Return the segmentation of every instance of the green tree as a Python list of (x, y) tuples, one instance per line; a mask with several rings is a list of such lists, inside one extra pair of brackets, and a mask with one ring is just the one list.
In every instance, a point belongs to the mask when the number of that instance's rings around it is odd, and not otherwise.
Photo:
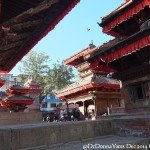
[(71, 84), (73, 79), (76, 76), (74, 76), (72, 67), (68, 66), (65, 66), (62, 61), (61, 64), (58, 60), (57, 63), (53, 64), (53, 66), (51, 70), (50, 68), (48, 72), (47, 73), (47, 81), (49, 84), (49, 88), (46, 89), (49, 90), (50, 90), (54, 92), (63, 88), (67, 85)]
[(22, 65), (22, 68), (21, 66), (20, 71), (22, 72), (22, 76), (21, 74), (20, 77), (24, 82), (26, 80), (29, 75), (31, 75), (34, 79), (35, 81), (39, 83), (44, 87), (46, 83), (45, 82), (45, 78), (46, 74), (50, 68), (48, 65), (48, 63), (50, 60), (49, 56), (48, 56), (44, 53), (43, 52), (39, 53), (35, 52), (36, 51), (31, 51), (26, 57), (25, 59), (21, 61)]
[(72, 79), (74, 78), (73, 70), (72, 67), (65, 66), (62, 61), (61, 63), (58, 61), (51, 66), (51, 69), (50, 67), (50, 63), (47, 62), (50, 62), (49, 56), (48, 56), (43, 53), (38, 53), (34, 51), (31, 51), (26, 57), (25, 59), (21, 61), (22, 65), (23, 66), (19, 70), (23, 73), (17, 76), (19, 77), (24, 84), (30, 74), (34, 79), (37, 82), (42, 85), (43, 89), (43, 93), (42, 93), (41, 97), (46, 96), (55, 97), (55, 94), (57, 90), (61, 89), (65, 86), (71, 83), (72, 83)]

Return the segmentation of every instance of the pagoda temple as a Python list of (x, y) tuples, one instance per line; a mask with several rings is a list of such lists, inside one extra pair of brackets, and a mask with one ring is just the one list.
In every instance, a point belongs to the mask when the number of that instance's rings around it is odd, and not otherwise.
[(98, 64), (92, 63), (87, 62), (85, 59), (85, 55), (89, 54), (95, 50), (95, 45), (91, 44), (86, 48), (80, 52), (72, 56), (66, 60), (64, 62), (65, 65), (70, 65), (76, 67), (76, 68), (79, 72), (80, 77), (81, 79), (57, 92), (57, 97), (58, 97), (64, 100), (70, 104), (78, 104), (80, 110), (86, 117), (89, 112), (93, 112), (96, 116), (100, 116), (104, 114), (109, 114), (109, 108), (115, 107), (119, 107), (120, 105), (120, 82), (106, 77), (108, 73), (113, 71), (113, 70), (106, 66), (98, 66), (99, 62)]
[(23, 87), (19, 85), (14, 85), (10, 87), (6, 92), (9, 96), (5, 97), (7, 98), (2, 99), (1, 106), (4, 106), (8, 108), (10, 112), (11, 111), (17, 112), (20, 111), (24, 111), (27, 107), (25, 106), (33, 104), (33, 100), (35, 100), (30, 97), (25, 95), (28, 93), (28, 89)]
[(54, 29), (54, 28), (64, 17), (66, 15), (71, 11), (80, 0), (30, 0), (32, 1), (26, 0), (1, 0), (0, 3), (0, 52), (1, 56), (0, 61), (0, 73), (8, 73), (26, 54), (45, 36), (52, 30)]
[(123, 88), (122, 91), (122, 95), (125, 101), (126, 108), (127, 112), (144, 112), (150, 110), (150, 4), (149, 0), (128, 0), (119, 7), (109, 14), (104, 17), (99, 25), (103, 28), (103, 32), (107, 34), (111, 35), (115, 37), (115, 39), (103, 45), (107, 45), (108, 46), (98, 47), (97, 46), (97, 50), (89, 54), (86, 58), (89, 63), (96, 62), (99, 58), (104, 63), (99, 65), (107, 66), (115, 70), (112, 77), (122, 81)]

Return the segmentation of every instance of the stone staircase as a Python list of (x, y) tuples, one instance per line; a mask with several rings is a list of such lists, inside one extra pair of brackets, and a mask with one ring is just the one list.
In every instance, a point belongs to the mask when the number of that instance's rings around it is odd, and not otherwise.
[(19, 150), (85, 150), (92, 149), (111, 150), (150, 150), (150, 118), (149, 116), (145, 117), (141, 116), (142, 117), (136, 116), (127, 116), (125, 117), (116, 119), (112, 119), (112, 130), (114, 131), (109, 134), (111, 135), (102, 135), (97, 137), (82, 139), (68, 142), (49, 145), (46, 145), (21, 149)]
[(145, 137), (150, 138), (150, 120), (149, 116), (148, 118), (142, 117), (144, 118), (141, 118), (137, 117), (139, 118), (133, 117), (135, 118), (129, 117), (124, 117), (126, 118), (114, 119), (113, 122), (113, 130), (116, 135), (123, 136), (128, 136), (141, 137)]
[(46, 145), (21, 149), (19, 150), (85, 150), (92, 149), (109, 150), (145, 150), (149, 150), (150, 148), (150, 144), (149, 146), (150, 141), (149, 139), (140, 137), (123, 137), (111, 135), (106, 135), (108, 136), (102, 136), (95, 138), (83, 139), (79, 141), (74, 141), (66, 143), (62, 143), (51, 145)]
[(124, 117), (108, 119), (92, 121), (67, 122), (45, 123), (44, 122), (9, 125), (0, 125), (0, 136), (1, 137), (0, 144), (0, 150), (77, 150), (90, 149), (113, 150), (150, 150), (150, 116), (124, 116)]

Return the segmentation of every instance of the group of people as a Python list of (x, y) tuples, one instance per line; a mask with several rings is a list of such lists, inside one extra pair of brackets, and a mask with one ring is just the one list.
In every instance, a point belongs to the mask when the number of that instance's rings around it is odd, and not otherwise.
[(61, 121), (79, 121), (81, 118), (81, 113), (79, 109), (75, 108), (72, 110), (63, 112), (61, 117)]
[(64, 111), (60, 113), (62, 114), (59, 114), (56, 112), (43, 113), (43, 121), (51, 122), (55, 122), (62, 121), (60, 122), (67, 121), (79, 121), (81, 118), (81, 113), (79, 109), (74, 108), (73, 110), (69, 110), (69, 111), (64, 110)]
[(52, 112), (46, 113), (46, 112), (42, 114), (43, 121), (52, 122), (60, 121), (59, 120), (59, 116), (56, 112)]
[(43, 121), (50, 122), (59, 122), (72, 121), (87, 120), (93, 120), (94, 116), (95, 116), (94, 114), (94, 110), (90, 111), (84, 116), (80, 111), (78, 108), (73, 108), (75, 109), (64, 110), (60, 111), (60, 113), (54, 112), (49, 112), (49, 113), (47, 112), (43, 113)]

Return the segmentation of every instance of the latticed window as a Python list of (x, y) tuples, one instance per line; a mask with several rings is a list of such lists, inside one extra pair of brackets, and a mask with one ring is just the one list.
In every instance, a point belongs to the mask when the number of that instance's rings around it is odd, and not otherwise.
[(144, 100), (148, 98), (149, 98), (148, 92), (149, 90), (147, 83), (137, 83), (139, 84), (130, 85), (132, 86), (128, 87), (128, 90), (130, 94), (130, 99), (131, 97), (132, 101), (135, 101), (133, 102), (140, 100)]

